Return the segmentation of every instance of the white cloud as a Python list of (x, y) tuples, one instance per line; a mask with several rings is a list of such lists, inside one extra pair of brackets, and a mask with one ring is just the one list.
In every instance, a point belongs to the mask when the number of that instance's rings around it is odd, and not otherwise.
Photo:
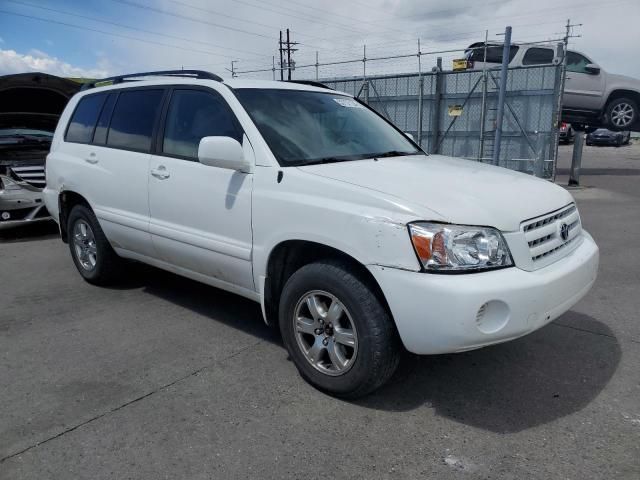
[(12, 50), (8, 50), (0, 49), (0, 74), (10, 74), (37, 71), (59, 76), (70, 77), (80, 77), (99, 78), (108, 76), (108, 70), (104, 69), (105, 64), (102, 64), (96, 68), (91, 68), (87, 69), (74, 66), (70, 64), (39, 50), (32, 50), (26, 54), (22, 54)]

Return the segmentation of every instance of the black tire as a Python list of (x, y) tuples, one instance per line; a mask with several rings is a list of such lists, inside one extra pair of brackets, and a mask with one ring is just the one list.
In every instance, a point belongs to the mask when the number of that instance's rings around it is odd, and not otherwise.
[[(616, 131), (629, 130), (637, 122), (639, 117), (638, 106), (634, 100), (624, 97), (617, 98), (609, 102), (605, 111), (605, 116), (608, 130)], [(627, 123), (620, 125), (616, 125), (613, 118), (615, 109), (620, 107), (623, 105), (627, 105), (631, 110), (631, 116)]]
[[(316, 388), (335, 396), (348, 399), (354, 399), (365, 395), (380, 387), (389, 380), (398, 366), (401, 348), (399, 338), (393, 321), (388, 311), (369, 285), (368, 279), (361, 275), (354, 273), (354, 269), (340, 262), (328, 261), (305, 265), (294, 273), (285, 284), (280, 300), (279, 326), (284, 343), (295, 365), (303, 378)], [(298, 303), (310, 292), (319, 290), (330, 293), (340, 301), (349, 313), (357, 334), (357, 353), (350, 368), (344, 373), (337, 376), (331, 376), (316, 369), (307, 358), (296, 338), (294, 315)]]
[[(81, 275), (87, 282), (97, 285), (108, 285), (114, 283), (121, 275), (123, 265), (123, 261), (114, 251), (103, 232), (95, 215), (91, 209), (83, 205), (76, 205), (72, 209), (68, 217), (67, 229), (68, 235), (68, 243), (73, 261), (77, 269)], [(92, 232), (94, 240), (96, 253), (95, 258), (95, 266), (89, 269), (83, 266), (77, 252), (74, 236), (75, 227), (78, 222), (85, 222), (90, 228)]]

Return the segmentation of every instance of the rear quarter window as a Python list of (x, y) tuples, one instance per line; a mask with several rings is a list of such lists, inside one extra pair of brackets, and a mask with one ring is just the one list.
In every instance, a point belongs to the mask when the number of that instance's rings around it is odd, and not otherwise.
[(90, 143), (92, 139), (97, 120), (107, 95), (105, 94), (94, 94), (81, 98), (70, 120), (64, 141), (82, 143)]
[(111, 147), (144, 152), (150, 152), (152, 141), (153, 129), (159, 115), (164, 91), (160, 89), (139, 89), (135, 90), (124, 90), (120, 92), (113, 112), (107, 137), (107, 146)]

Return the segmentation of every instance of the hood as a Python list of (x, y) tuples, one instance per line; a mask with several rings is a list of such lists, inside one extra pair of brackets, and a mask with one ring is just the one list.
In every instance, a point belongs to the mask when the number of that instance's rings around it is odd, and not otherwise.
[(504, 231), (515, 231), (519, 229), (521, 222), (560, 208), (572, 202), (573, 198), (566, 190), (551, 183), (525, 174), (468, 160), (437, 155), (400, 157), (353, 161), (298, 167), (301, 171), (350, 184), (401, 199), (407, 207), (417, 211), (424, 211), (425, 217), (420, 220), (444, 220), (451, 223), (494, 227)]
[(54, 131), (60, 116), (69, 99), (80, 89), (81, 85), (74, 81), (42, 73), (24, 73), (22, 74), (0, 76), (0, 128), (27, 128)]
[(607, 71), (607, 87), (612, 86), (612, 88), (625, 88), (633, 90), (640, 92), (640, 79), (635, 78), (628, 76), (616, 74), (608, 73)]

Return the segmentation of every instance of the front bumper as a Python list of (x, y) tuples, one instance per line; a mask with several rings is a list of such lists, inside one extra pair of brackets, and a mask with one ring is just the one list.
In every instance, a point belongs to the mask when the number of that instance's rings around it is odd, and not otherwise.
[(613, 145), (617, 144), (620, 140), (615, 137), (609, 137), (603, 138), (591, 137), (586, 140), (588, 144), (599, 145)]
[(4, 189), (0, 189), (0, 230), (2, 230), (26, 224), (47, 220), (51, 218), (44, 204), (42, 192), (35, 189), (20, 188), (15, 190)]
[(599, 259), (598, 247), (587, 232), (583, 231), (581, 245), (564, 257), (546, 267), (530, 272), (515, 267), (480, 273), (451, 275), (422, 273), (372, 265), (368, 267), (381, 287), (391, 310), (400, 336), (406, 348), (415, 354), (434, 354), (464, 351), (514, 339), (539, 329), (567, 311), (587, 293), (596, 279)]

